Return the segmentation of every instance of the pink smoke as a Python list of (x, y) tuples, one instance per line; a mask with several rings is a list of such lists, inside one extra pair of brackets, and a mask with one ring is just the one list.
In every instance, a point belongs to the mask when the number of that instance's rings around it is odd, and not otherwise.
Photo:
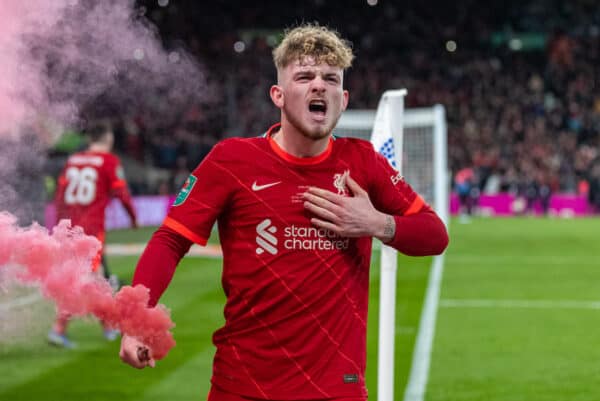
[(25, 40), (25, 35), (35, 31), (45, 31), (57, 21), (65, 5), (60, 2), (50, 2), (38, 0), (27, 1), (13, 0), (5, 0), (0, 10), (0, 49), (2, 49), (0, 68), (0, 135), (15, 135), (22, 128), (24, 123), (31, 122), (36, 119), (35, 114), (40, 111), (34, 108), (38, 105), (44, 106), (44, 84), (41, 66), (34, 63), (28, 58)]
[(197, 63), (182, 49), (165, 49), (154, 26), (144, 17), (143, 10), (136, 9), (135, 0), (2, 0), (0, 13), (0, 137), (19, 137), (22, 131), (33, 127), (37, 132), (42, 131), (50, 143), (61, 133), (61, 127), (68, 127), (78, 123), (80, 110), (101, 97), (122, 112), (132, 111), (159, 118), (171, 118), (190, 102), (201, 102), (206, 88), (204, 75)]
[(166, 129), (178, 124), (191, 105), (207, 103), (207, 84), (203, 70), (197, 61), (184, 50), (179, 42), (163, 43), (155, 27), (145, 16), (144, 7), (136, 7), (135, 0), (0, 0), (0, 210), (6, 210), (19, 217), (24, 224), (40, 219), (39, 211), (44, 200), (43, 166), (47, 151), (64, 131), (80, 129), (86, 119), (105, 118), (140, 119), (146, 127), (159, 127)]
[(8, 275), (22, 283), (37, 285), (44, 296), (55, 302), (59, 310), (74, 315), (85, 315), (92, 314), (109, 326), (120, 329), (122, 333), (139, 338), (143, 342), (148, 345), (156, 359), (163, 359), (175, 344), (170, 328), (175, 327), (166, 309), (160, 305), (154, 308), (148, 308), (149, 290), (142, 286), (125, 286), (114, 296), (108, 282), (97, 275), (91, 272), (91, 263), (101, 246), (99, 241), (94, 237), (85, 235), (80, 227), (71, 227), (68, 220), (61, 220), (51, 234), (44, 228), (35, 223), (27, 228), (21, 228), (16, 225), (16, 218), (8, 213), (0, 211), (0, 278)]
[(20, 121), (24, 118), (26, 108), (21, 99), (18, 99), (18, 87), (20, 67), (18, 62), (19, 58), (20, 42), (16, 40), (21, 29), (20, 24), (29, 19), (28, 4), (25, 2), (20, 2), (12, 0), (7, 0), (0, 10), (0, 49), (2, 49), (2, 55), (3, 61), (0, 65), (0, 74), (3, 78), (0, 79), (0, 133), (8, 132), (8, 129), (14, 126), (15, 122)]

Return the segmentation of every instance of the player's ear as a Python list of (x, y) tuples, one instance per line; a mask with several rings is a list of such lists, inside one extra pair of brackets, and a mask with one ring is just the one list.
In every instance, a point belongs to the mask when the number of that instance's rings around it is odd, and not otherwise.
[(349, 94), (348, 90), (344, 90), (343, 93), (342, 111), (345, 111), (348, 105), (349, 99)]
[(272, 85), (270, 89), (270, 96), (272, 101), (275, 105), (277, 107), (281, 109), (283, 107), (284, 103), (284, 96), (283, 91), (281, 86), (277, 85)]

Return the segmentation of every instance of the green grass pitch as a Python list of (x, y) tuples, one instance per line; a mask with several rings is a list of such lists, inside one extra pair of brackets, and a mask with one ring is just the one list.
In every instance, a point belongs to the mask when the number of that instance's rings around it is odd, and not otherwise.
[[(600, 400), (600, 390), (596, 384), (600, 371), (600, 350), (597, 346), (600, 328), (596, 321), (600, 316), (600, 246), (597, 238), (600, 231), (600, 219), (548, 219), (516, 218), (512, 219), (477, 219), (466, 225), (451, 223), (451, 244), (446, 257), (426, 401), (455, 400)], [(77, 350), (67, 351), (50, 347), (45, 343), (45, 335), (53, 319), (53, 307), (45, 302), (0, 311), (0, 400), (205, 400), (208, 389), (214, 348), (211, 343), (211, 333), (223, 323), (222, 310), (224, 298), (220, 285), (220, 259), (186, 257), (181, 263), (170, 287), (160, 301), (168, 307), (177, 326), (173, 331), (178, 345), (154, 369), (136, 370), (121, 363), (118, 357), (118, 342), (108, 343), (103, 340), (99, 324), (91, 319), (76, 320), (69, 331), (79, 346)], [(402, 400), (410, 366), (431, 259), (400, 257), (398, 274), (396, 336), (396, 400)], [(367, 381), (371, 400), (376, 400), (376, 375), (379, 259), (374, 254), (372, 273)], [(109, 255), (110, 269), (129, 282), (138, 257)], [(108, 235), (108, 242), (135, 243), (148, 241), (152, 229), (114, 231)], [(5, 336), (16, 325), (20, 332)]]

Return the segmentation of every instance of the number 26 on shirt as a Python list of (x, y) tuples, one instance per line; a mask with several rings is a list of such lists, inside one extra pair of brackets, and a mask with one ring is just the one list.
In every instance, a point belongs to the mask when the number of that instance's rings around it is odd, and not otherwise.
[(96, 194), (96, 183), (98, 176), (97, 170), (91, 167), (85, 167), (81, 168), (75, 167), (69, 167), (66, 172), (65, 176), (68, 183), (64, 195), (64, 200), (66, 204), (71, 205), (79, 204), (80, 205), (88, 205), (94, 201)]

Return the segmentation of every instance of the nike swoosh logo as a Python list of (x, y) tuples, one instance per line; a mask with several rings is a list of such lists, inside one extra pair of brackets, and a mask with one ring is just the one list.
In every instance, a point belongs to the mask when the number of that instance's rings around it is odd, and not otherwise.
[(252, 184), (252, 187), (251, 187), (253, 191), (260, 191), (267, 188), (277, 185), (281, 183), (281, 181), (277, 182), (270, 183), (261, 185), (258, 185), (256, 181)]

